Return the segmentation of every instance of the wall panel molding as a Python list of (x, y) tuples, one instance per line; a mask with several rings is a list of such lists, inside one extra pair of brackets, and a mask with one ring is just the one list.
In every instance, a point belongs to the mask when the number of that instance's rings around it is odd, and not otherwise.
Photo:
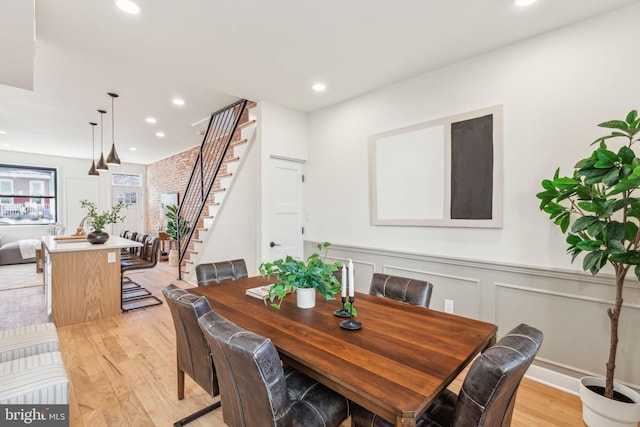
[[(603, 375), (609, 343), (609, 324), (605, 309), (613, 304), (615, 282), (613, 274), (604, 273), (595, 277), (583, 272), (439, 256), (348, 245), (332, 244), (328, 252), (331, 259), (340, 260), (353, 259), (356, 272), (356, 291), (367, 292), (372, 273), (377, 272), (429, 280), (434, 286), (430, 308), (444, 312), (444, 299), (454, 299), (456, 314), (494, 323), (498, 326), (498, 337), (518, 324), (524, 322), (540, 328), (546, 335), (532, 372), (546, 372), (541, 381), (547, 381), (551, 378), (562, 378), (557, 387), (566, 389), (566, 377), (576, 379), (585, 375)], [(639, 333), (636, 327), (640, 322), (640, 285), (631, 274), (625, 286), (624, 309), (620, 327), (620, 342), (615, 379), (634, 388), (640, 383), (640, 372), (635, 367), (640, 359)], [(313, 253), (316, 242), (306, 241), (305, 253)]]

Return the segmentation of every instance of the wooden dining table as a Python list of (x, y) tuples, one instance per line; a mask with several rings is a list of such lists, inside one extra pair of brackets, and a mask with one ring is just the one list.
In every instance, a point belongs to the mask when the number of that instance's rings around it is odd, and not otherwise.
[(261, 276), (244, 279), (190, 289), (192, 293), (206, 297), (214, 310), (243, 328), (270, 338), (277, 348), (284, 362), (301, 371), (323, 384), (398, 426), (415, 426), (417, 420), (438, 396), (478, 353), (495, 343), (497, 327), (492, 324), (356, 292), (354, 306), (357, 311), (357, 320), (363, 324), (360, 330), (345, 330), (339, 324), (343, 319), (334, 316), (333, 311), (341, 307), (341, 301), (327, 301), (319, 297), (313, 309), (297, 309), (295, 294), (285, 297), (280, 310), (270, 307), (261, 300), (245, 294), (246, 289), (267, 285), (269, 281)]

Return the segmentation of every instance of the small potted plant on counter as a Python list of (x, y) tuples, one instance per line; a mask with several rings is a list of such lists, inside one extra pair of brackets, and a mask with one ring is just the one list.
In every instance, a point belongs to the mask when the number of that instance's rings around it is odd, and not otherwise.
[(323, 297), (329, 300), (335, 299), (335, 294), (341, 291), (341, 284), (333, 273), (343, 265), (339, 262), (328, 264), (324, 261), (330, 243), (317, 244), (318, 252), (324, 252), (322, 259), (319, 253), (315, 252), (307, 258), (306, 262), (289, 256), (272, 262), (262, 263), (259, 267), (260, 274), (268, 279), (271, 275), (276, 278), (276, 283), (269, 288), (269, 293), (264, 302), (270, 301), (272, 307), (279, 309), (283, 298), (289, 293), (296, 292), (298, 308), (311, 308), (315, 306), (315, 300), (316, 290)]
[(127, 206), (122, 201), (113, 206), (111, 210), (99, 213), (96, 204), (83, 199), (80, 203), (82, 207), (88, 210), (86, 218), (86, 222), (91, 230), (87, 235), (86, 240), (93, 244), (104, 244), (109, 238), (109, 234), (104, 229), (107, 224), (114, 224), (125, 220), (125, 216), (121, 215), (120, 211)]

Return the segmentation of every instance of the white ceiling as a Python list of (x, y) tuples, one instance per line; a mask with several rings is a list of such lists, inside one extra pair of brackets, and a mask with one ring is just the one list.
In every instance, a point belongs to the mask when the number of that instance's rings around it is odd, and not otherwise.
[[(638, 0), (542, 0), (526, 8), (515, 7), (512, 0), (259, 0), (230, 1), (212, 0), (138, 0), (142, 14), (128, 16), (115, 7), (115, 0), (35, 0), (35, 59), (30, 55), (33, 36), (33, 3), (26, 0), (1, 0), (0, 5), (0, 126), (0, 149), (87, 158), (91, 158), (91, 129), (88, 122), (100, 120), (96, 109), (112, 110), (107, 92), (119, 93), (115, 108), (115, 142), (123, 162), (149, 163), (201, 143), (199, 129), (190, 125), (237, 99), (264, 100), (307, 112), (311, 112), (410, 77), (633, 3)], [(111, 144), (111, 114), (105, 115), (104, 150)], [(309, 87), (318, 80), (327, 84), (326, 92), (317, 95)], [(177, 108), (169, 102), (174, 95), (184, 98), (187, 105)], [(149, 126), (143, 119), (151, 114), (159, 123)], [(154, 135), (159, 129), (167, 135), (162, 139)]]

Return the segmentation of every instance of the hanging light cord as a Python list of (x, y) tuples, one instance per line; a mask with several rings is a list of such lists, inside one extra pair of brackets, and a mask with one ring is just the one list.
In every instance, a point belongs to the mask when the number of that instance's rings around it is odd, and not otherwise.
[(92, 123), (91, 129), (92, 127), (92, 159), (95, 163), (95, 127)]
[(114, 115), (115, 117), (114, 108), (114, 98), (116, 97), (111, 97), (112, 103), (112, 142), (115, 146), (115, 139), (114, 132), (115, 134), (114, 127)]
[(101, 137), (101, 153), (105, 152), (103, 150), (103, 114), (105, 113), (100, 112)]

